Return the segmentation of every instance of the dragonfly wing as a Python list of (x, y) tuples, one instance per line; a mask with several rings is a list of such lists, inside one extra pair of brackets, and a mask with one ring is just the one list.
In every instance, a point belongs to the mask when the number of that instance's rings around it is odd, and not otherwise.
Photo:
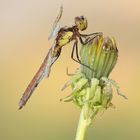
[(50, 50), (50, 53), (48, 55), (46, 67), (43, 74), (45, 78), (46, 77), (49, 77), (50, 72), (52, 64), (57, 60), (60, 54), (58, 52), (57, 55), (53, 56), (52, 57), (52, 53), (54, 50), (55, 45), (54, 44)]
[(59, 22), (62, 16), (63, 10), (63, 6), (61, 5), (59, 13), (55, 20), (53, 25), (51, 34), (49, 35), (48, 40), (54, 37), (56, 37), (57, 34), (60, 28)]
[(50, 71), (52, 65), (56, 60), (59, 56), (60, 55), (58, 55), (54, 57), (52, 57), (52, 54), (51, 56), (53, 49), (54, 48), (51, 48), (48, 53), (39, 69), (31, 81), (27, 87), (20, 100), (19, 105), (19, 109), (20, 109), (24, 106), (25, 106), (26, 103), (31, 96), (33, 92), (40, 82), (44, 77), (49, 77)]
[(56, 23), (55, 29), (54, 27), (51, 33), (48, 38), (49, 41), (51, 38), (55, 38), (57, 36), (59, 29), (60, 31), (60, 27), (59, 22), (57, 25)]

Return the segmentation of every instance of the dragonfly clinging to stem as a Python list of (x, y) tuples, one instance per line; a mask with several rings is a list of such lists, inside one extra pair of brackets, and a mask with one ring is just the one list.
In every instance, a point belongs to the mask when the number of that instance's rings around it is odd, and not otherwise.
[[(79, 58), (78, 51), (78, 40), (79, 40), (81, 44), (85, 45), (96, 37), (102, 35), (102, 33), (100, 32), (89, 34), (82, 34), (78, 31), (85, 31), (88, 25), (87, 20), (84, 16), (79, 16), (75, 17), (75, 25), (74, 25), (71, 27), (64, 27), (60, 28), (59, 23), (60, 20), (62, 16), (63, 11), (63, 7), (61, 5), (60, 10), (60, 11), (53, 25), (53, 29), (48, 39), (55, 37), (55, 39), (54, 43), (47, 54), (47, 55), (44, 60), (39, 69), (27, 87), (20, 100), (19, 105), (19, 109), (21, 109), (26, 103), (30, 97), (37, 86), (44, 77), (49, 77), (50, 72), (52, 64), (57, 60), (61, 53), (61, 51), (62, 47), (69, 43), (69, 42), (74, 41), (74, 44), (72, 50), (71, 57), (73, 60), (90, 69), (91, 68), (81, 63)], [(77, 59), (74, 58), (74, 51), (76, 51), (76, 55)], [(85, 38), (85, 40), (82, 39)]]

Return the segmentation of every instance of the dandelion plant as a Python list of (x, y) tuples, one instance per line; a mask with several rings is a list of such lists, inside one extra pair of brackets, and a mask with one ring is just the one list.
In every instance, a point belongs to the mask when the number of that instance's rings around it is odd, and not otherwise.
[(65, 102), (72, 102), (77, 106), (80, 108), (81, 112), (78, 126), (75, 140), (84, 140), (85, 136), (85, 133), (88, 127), (92, 124), (93, 120), (98, 113), (106, 110), (110, 107), (114, 107), (113, 103), (112, 102), (113, 92), (112, 87), (114, 86), (118, 94), (122, 96), (126, 99), (126, 96), (121, 93), (120, 92), (118, 84), (113, 80), (109, 78), (109, 75), (113, 69), (117, 61), (118, 57), (118, 51), (115, 40), (113, 37), (103, 37), (103, 35), (97, 37), (93, 40), (89, 41), (86, 45), (82, 45), (81, 47), (80, 54), (80, 61), (85, 65), (89, 67), (86, 67), (82, 65), (81, 65), (79, 69), (72, 76), (70, 80), (65, 84), (63, 89), (70, 85), (72, 87), (72, 91), (71, 94), (61, 100)]

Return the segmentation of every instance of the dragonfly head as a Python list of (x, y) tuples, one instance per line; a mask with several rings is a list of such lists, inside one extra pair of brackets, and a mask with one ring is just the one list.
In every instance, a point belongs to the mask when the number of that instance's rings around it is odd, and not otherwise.
[(77, 16), (79, 17), (75, 17), (75, 23), (79, 30), (82, 31), (86, 29), (88, 25), (87, 20), (84, 16)]

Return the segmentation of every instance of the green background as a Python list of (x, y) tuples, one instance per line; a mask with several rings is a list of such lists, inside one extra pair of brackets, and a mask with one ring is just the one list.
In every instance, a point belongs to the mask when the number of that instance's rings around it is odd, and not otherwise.
[(53, 43), (53, 40), (48, 41), (47, 38), (51, 30), (52, 24), (59, 10), (60, 3), (63, 3), (64, 11), (61, 21), (61, 26), (69, 26), (73, 25), (75, 16), (84, 15), (88, 18), (89, 28), (83, 33), (90, 33), (100, 31), (104, 32), (105, 36), (115, 36), (119, 52), (119, 57), (118, 62), (110, 77), (118, 82), (122, 91), (126, 94), (129, 99), (127, 101), (115, 94), (114, 95), (113, 103), (116, 105), (116, 109), (108, 109), (103, 115), (99, 115), (95, 120), (92, 126), (87, 133), (87, 140), (127, 140), (140, 140), (140, 102), (139, 104), (140, 96), (140, 79), (139, 70), (140, 72), (140, 47), (139, 43), (140, 33), (140, 0), (88, 0), (84, 1), (80, 0), (37, 0), (0, 0), (0, 83), (0, 140), (74, 140), (75, 134), (80, 112), (78, 108), (72, 104), (60, 102), (59, 99), (67, 95), (71, 92), (70, 87), (62, 93), (60, 89), (69, 78), (66, 74), (66, 66), (72, 74), (79, 65), (70, 59), (73, 42), (63, 48), (62, 53), (59, 59), (52, 68), (51, 74), (49, 78), (42, 81), (25, 107), (20, 112), (18, 109), (18, 103), (20, 98), (26, 87), (42, 62), (47, 52)]

